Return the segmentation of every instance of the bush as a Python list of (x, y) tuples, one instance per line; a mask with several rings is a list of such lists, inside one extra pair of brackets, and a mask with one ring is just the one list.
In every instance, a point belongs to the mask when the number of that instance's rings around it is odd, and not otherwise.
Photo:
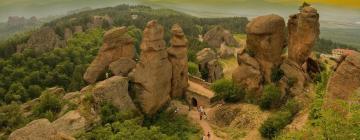
[(26, 119), (22, 116), (19, 104), (13, 103), (12, 104), (6, 105), (0, 107), (0, 130), (1, 132), (5, 132), (7, 134), (16, 129), (22, 126), (26, 123)]
[(268, 118), (261, 126), (259, 130), (262, 136), (266, 138), (272, 138), (276, 136), (281, 130), (282, 129), (288, 124), (292, 121), (292, 116), (291, 112), (287, 111), (280, 111), (276, 113)]
[(191, 75), (195, 76), (199, 76), (200, 74), (199, 69), (197, 64), (193, 62), (188, 62), (188, 71)]
[(271, 73), (272, 71), (271, 76), (271, 81), (275, 83), (279, 81), (284, 75), (284, 73), (282, 69), (279, 68), (281, 67), (273, 67)]
[(280, 91), (277, 86), (271, 85), (266, 85), (264, 89), (263, 94), (260, 100), (260, 108), (264, 110), (270, 109), (275, 106), (279, 103), (281, 99), (281, 95)]
[(56, 114), (60, 112), (62, 108), (63, 104), (62, 100), (59, 96), (49, 92), (45, 92), (39, 97), (40, 102), (35, 106), (33, 110), (33, 114), (38, 117), (44, 117), (50, 120), (51, 121), (55, 119)]
[(122, 122), (129, 119), (134, 118), (140, 115), (132, 111), (128, 111), (124, 110), (120, 111), (110, 103), (108, 102), (106, 102), (101, 105), (100, 112), (101, 112), (100, 115), (102, 123), (103, 124), (110, 124), (114, 122)]
[(284, 107), (283, 106), (282, 110), (289, 111), (292, 115), (293, 116), (294, 116), (299, 112), (301, 108), (299, 103), (295, 100), (293, 99), (289, 99), (291, 100), (288, 100)]
[(225, 79), (221, 79), (216, 81), (209, 87), (216, 93), (216, 97), (222, 99), (224, 99), (225, 102), (237, 102), (241, 100), (245, 97), (245, 93), (246, 94), (244, 89), (240, 87), (235, 85), (231, 80)]

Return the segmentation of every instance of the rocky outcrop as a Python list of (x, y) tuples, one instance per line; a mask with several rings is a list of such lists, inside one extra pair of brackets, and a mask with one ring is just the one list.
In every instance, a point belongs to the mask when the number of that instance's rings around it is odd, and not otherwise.
[(129, 75), (134, 86), (133, 85), (136, 98), (143, 113), (147, 115), (153, 115), (162, 107), (169, 101), (170, 97), (171, 88), (172, 70), (172, 66), (168, 58), (168, 54), (166, 49), (165, 42), (163, 39), (164, 35), (164, 28), (155, 21), (154, 20), (147, 23), (146, 27), (143, 33), (143, 39), (141, 45), (141, 51), (140, 60), (133, 71)]
[(207, 32), (204, 36), (203, 40), (208, 43), (211, 47), (218, 48), (220, 48), (221, 44), (224, 43), (228, 46), (239, 47), (239, 44), (235, 39), (229, 30), (227, 30), (220, 26), (217, 26)]
[(124, 77), (118, 76), (114, 76), (110, 78), (100, 82), (96, 84), (92, 91), (95, 103), (100, 106), (102, 104), (108, 102), (112, 104), (113, 106), (122, 111), (137, 111), (137, 109), (130, 96), (128, 92), (128, 79)]
[(256, 92), (260, 91), (262, 87), (263, 78), (262, 74), (260, 70), (260, 65), (257, 60), (246, 53), (244, 49), (237, 51), (237, 58), (239, 66), (234, 70), (232, 76), (233, 82), (237, 85), (241, 87), (244, 87), (247, 91)]
[(327, 88), (327, 92), (326, 97), (330, 99), (336, 99), (349, 100), (354, 93), (354, 91), (360, 87), (360, 53), (354, 53), (346, 57), (344, 61), (340, 63), (338, 67), (329, 80), (329, 82)]
[(111, 63), (109, 66), (109, 68), (112, 72), (115, 75), (120, 76), (124, 76), (126, 77), (131, 70), (136, 66), (136, 62), (132, 59), (124, 57), (116, 61)]
[(47, 52), (59, 47), (65, 47), (65, 42), (60, 40), (60, 38), (55, 32), (52, 28), (48, 27), (44, 27), (42, 28), (36, 32), (32, 33), (27, 43), (20, 45), (17, 46), (17, 52), (21, 52), (27, 48), (33, 48), (35, 52), (36, 53), (40, 54), (41, 53)]
[(289, 18), (288, 23), (289, 41), (288, 58), (293, 61), (295, 61), (298, 65), (302, 65), (307, 59), (311, 53), (311, 50), (319, 36), (320, 32), (319, 15), (314, 7), (306, 6), (302, 8), (298, 14), (292, 15)]
[(100, 75), (104, 73), (105, 69), (112, 63), (122, 58), (133, 59), (135, 55), (135, 50), (132, 37), (130, 37), (127, 33), (127, 28), (125, 27), (118, 27), (120, 28), (115, 28), (110, 30), (105, 33), (104, 38), (104, 43), (102, 47), (100, 49), (97, 56), (96, 57), (92, 62), (88, 68), (84, 75), (84, 80), (88, 82), (88, 83), (92, 83), (96, 82), (96, 81)]
[(103, 16), (94, 16), (91, 18), (91, 22), (87, 24), (88, 28), (92, 29), (90, 28), (99, 28), (97, 27), (108, 28), (103, 26), (105, 25), (110, 26), (113, 24), (113, 20), (110, 16), (107, 15)]
[(230, 47), (225, 45), (225, 43), (222, 43), (218, 53), (220, 58), (225, 58), (234, 57), (235, 49), (234, 47)]
[[(281, 80), (283, 80), (287, 81), (283, 83), (288, 83), (289, 79), (291, 79), (293, 83), (294, 82), (292, 86), (290, 87), (291, 89), (291, 94), (296, 95), (301, 94), (303, 91), (303, 87), (304, 87), (306, 82), (309, 78), (305, 71), (304, 71), (302, 67), (295, 62), (288, 59), (284, 61), (284, 62), (280, 67), (281, 70), (283, 71), (286, 78)], [(291, 85), (285, 85), (286, 88), (290, 86)]]
[(204, 48), (204, 49), (200, 51), (196, 54), (197, 56), (196, 58), (199, 65), (199, 71), (201, 72), (202, 76), (202, 78), (208, 82), (213, 82), (222, 78), (223, 76), (223, 71), (222, 67), (219, 63), (215, 52), (209, 48)]
[(63, 133), (54, 128), (51, 124), (47, 119), (38, 119), (40, 120), (35, 120), (31, 122), (24, 127), (16, 130), (12, 132), (8, 138), (10, 140), (74, 140), (76, 139)]
[(79, 111), (69, 111), (64, 115), (53, 122), (51, 124), (56, 130), (61, 132), (69, 136), (74, 136), (82, 132), (85, 132), (85, 128), (87, 127), (87, 120), (81, 115)]
[(254, 53), (254, 58), (259, 62), (261, 71), (264, 75), (265, 80), (268, 82), (272, 82), (271, 79), (272, 69), (279, 66), (283, 62), (281, 57), (284, 47), (285, 49), (285, 22), (283, 18), (277, 15), (267, 15), (265, 16), (260, 16), (254, 19), (248, 24), (246, 28), (247, 36), (247, 49)]
[(82, 33), (83, 31), (83, 27), (81, 26), (74, 26), (74, 34), (78, 33)]
[(71, 29), (69, 28), (65, 28), (64, 33), (64, 40), (66, 41), (70, 39), (71, 37), (72, 39), (73, 34)]
[(179, 25), (175, 24), (176, 25), (173, 25), (171, 30), (172, 34), (172, 37), (170, 42), (171, 46), (171, 47), (167, 49), (167, 51), (169, 55), (169, 59), (172, 65), (172, 73), (171, 92), (171, 96), (174, 97), (182, 97), (186, 91), (186, 89), (188, 86), (188, 70), (187, 45), (188, 41), (186, 38), (182, 29)]

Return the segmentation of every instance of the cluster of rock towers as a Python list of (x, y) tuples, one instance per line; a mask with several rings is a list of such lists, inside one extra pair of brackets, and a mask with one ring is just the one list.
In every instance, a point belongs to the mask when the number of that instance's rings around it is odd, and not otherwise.
[[(272, 83), (272, 75), (275, 69), (283, 70), (284, 76), (279, 82), (286, 85), (283, 87), (288, 87), (287, 82), (290, 79), (296, 79), (293, 88), (296, 95), (296, 89), (302, 89), (308, 76), (306, 72), (302, 67), (310, 55), (313, 47), (319, 35), (319, 15), (316, 9), (310, 6), (305, 7), (301, 8), (299, 13), (290, 16), (287, 27), (288, 29), (288, 39), (286, 39), (285, 28), (285, 22), (282, 17), (273, 14), (264, 16), (260, 16), (252, 20), (246, 27), (247, 37), (247, 47), (244, 49), (239, 51), (237, 57), (239, 65), (233, 73), (233, 80), (235, 83), (244, 87), (249, 91), (258, 92), (262, 90), (262, 86), (266, 83)], [(282, 57), (285, 47), (288, 46), (288, 51), (287, 58)]]
[(135, 52), (134, 41), (127, 33), (126, 27), (115, 28), (105, 33), (104, 38), (104, 43), (95, 59), (91, 64), (84, 75), (85, 80), (90, 83), (95, 83), (108, 67), (114, 75), (119, 76), (128, 77), (128, 78), (132, 84), (131, 91), (134, 92), (134, 102), (136, 102), (142, 112), (149, 115), (153, 115), (155, 113), (172, 98), (183, 97), (188, 85), (187, 47), (188, 42), (181, 27), (176, 24), (171, 27), (172, 37), (170, 42), (171, 46), (170, 48), (166, 48), (166, 44), (164, 40), (164, 28), (154, 20), (149, 22), (148, 22), (143, 32), (143, 37), (141, 45), (141, 50), (140, 59), (136, 64), (135, 57)]

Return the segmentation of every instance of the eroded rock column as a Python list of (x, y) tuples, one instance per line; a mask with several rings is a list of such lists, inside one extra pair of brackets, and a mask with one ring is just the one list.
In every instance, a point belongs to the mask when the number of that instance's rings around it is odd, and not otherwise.
[(170, 43), (171, 43), (171, 47), (167, 49), (167, 51), (169, 55), (169, 59), (172, 65), (172, 77), (171, 88), (172, 86), (171, 95), (173, 97), (179, 97), (183, 96), (188, 86), (188, 66), (187, 49), (187, 45), (188, 41), (186, 38), (182, 29), (179, 25), (175, 24), (176, 25), (173, 25), (171, 30), (172, 34), (172, 37)]
[(165, 45), (165, 41), (163, 40), (164, 34), (164, 28), (160, 25), (154, 20), (147, 23), (146, 27), (143, 33), (143, 38), (141, 46), (141, 51), (140, 60), (133, 71), (129, 75), (130, 79), (134, 84), (135, 99), (141, 108), (142, 112), (148, 115), (153, 115), (164, 105), (168, 102), (170, 98), (172, 73), (172, 66), (168, 58), (168, 54)]

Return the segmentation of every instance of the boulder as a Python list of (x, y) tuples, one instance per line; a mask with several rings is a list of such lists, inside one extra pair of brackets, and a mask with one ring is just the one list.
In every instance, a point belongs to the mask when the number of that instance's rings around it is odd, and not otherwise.
[(172, 32), (172, 37), (170, 43), (171, 43), (171, 47), (167, 49), (169, 59), (172, 65), (172, 72), (171, 91), (171, 96), (174, 97), (182, 97), (186, 91), (186, 89), (188, 86), (188, 66), (187, 49), (187, 45), (188, 41), (186, 38), (182, 29), (179, 25), (175, 24), (176, 25), (173, 25), (171, 30)]
[(290, 15), (288, 22), (288, 30), (289, 34), (288, 37), (289, 39), (288, 58), (300, 65), (304, 64), (307, 59), (311, 53), (311, 49), (312, 49), (316, 41), (319, 37), (320, 31), (319, 26), (320, 28), (319, 19), (319, 15), (316, 9), (312, 7), (308, 6), (304, 6), (306, 7), (301, 8), (299, 13), (294, 15)]
[(227, 30), (220, 26), (216, 26), (207, 32), (204, 36), (203, 40), (208, 43), (211, 47), (218, 48), (220, 48), (221, 44), (224, 43), (228, 46), (238, 47), (240, 46), (238, 42), (237, 42), (233, 36), (230, 31)]
[(131, 81), (134, 85), (135, 98), (141, 108), (142, 112), (148, 115), (153, 115), (169, 101), (170, 99), (172, 72), (172, 66), (168, 58), (168, 54), (166, 49), (165, 42), (163, 39), (164, 34), (164, 30), (162, 26), (157, 23), (154, 19), (153, 21), (148, 22), (143, 33), (143, 39), (141, 45), (141, 51), (140, 60), (133, 71), (129, 75)]
[(280, 67), (280, 68), (284, 73), (285, 76), (287, 80), (292, 79), (294, 83), (293, 84), (291, 88), (291, 94), (296, 95), (303, 93), (303, 90), (306, 82), (309, 78), (307, 74), (302, 68), (302, 67), (295, 62), (291, 60), (288, 59), (284, 61), (284, 62)]
[(95, 103), (100, 106), (103, 103), (108, 102), (110, 103), (115, 107), (120, 110), (131, 111), (137, 111), (137, 109), (130, 96), (128, 92), (128, 79), (124, 77), (118, 76), (114, 76), (110, 78), (100, 82), (96, 84), (92, 91)]
[(257, 92), (261, 90), (262, 86), (263, 78), (262, 74), (260, 70), (260, 65), (256, 59), (248, 55), (244, 50), (240, 50), (237, 55), (238, 61), (239, 66), (233, 71), (232, 78), (233, 82), (237, 85), (243, 87), (248, 91), (253, 92)]
[(35, 120), (31, 122), (22, 128), (16, 130), (12, 132), (8, 138), (10, 140), (75, 140), (75, 138), (74, 138), (56, 130), (47, 119), (38, 119), (40, 120)]
[(354, 91), (360, 87), (360, 53), (353, 53), (345, 58), (345, 60), (341, 63), (339, 65), (335, 72), (332, 75), (329, 80), (329, 82), (327, 88), (327, 92), (326, 97), (329, 99), (336, 99), (349, 100), (351, 97), (355, 92)]
[(72, 39), (73, 34), (72, 30), (69, 28), (65, 28), (64, 33), (64, 40), (66, 41), (70, 39), (71, 37)]
[(213, 82), (222, 78), (223, 76), (222, 66), (219, 63), (217, 59), (216, 53), (211, 49), (209, 48), (204, 48), (204, 49), (198, 52), (196, 57), (199, 64), (199, 70), (202, 74), (202, 78), (208, 82)]
[(74, 136), (81, 133), (81, 132), (85, 132), (85, 128), (87, 127), (87, 120), (78, 112), (80, 111), (69, 111), (64, 115), (53, 122), (51, 124), (52, 127), (61, 132), (65, 134), (70, 136)]
[(111, 63), (109, 66), (109, 68), (112, 72), (115, 75), (120, 76), (124, 76), (126, 77), (130, 71), (134, 68), (135, 68), (136, 64), (136, 62), (132, 59), (124, 57), (116, 61)]
[(83, 31), (83, 30), (82, 26), (74, 26), (74, 34), (78, 33), (82, 33)]
[(88, 82), (89, 83), (95, 83), (99, 76), (104, 73), (105, 69), (112, 63), (122, 58), (134, 59), (135, 55), (135, 50), (133, 41), (132, 37), (127, 34), (127, 28), (125, 27), (118, 27), (120, 28), (115, 28), (110, 30), (105, 33), (104, 38), (104, 43), (102, 47), (100, 49), (97, 56), (96, 57), (92, 62), (86, 71), (84, 75), (84, 80)]
[(271, 79), (272, 69), (279, 66), (282, 62), (282, 57), (281, 57), (283, 50), (285, 47), (285, 22), (283, 18), (277, 15), (271, 14), (272, 15), (261, 16), (257, 17), (247, 24), (246, 29), (247, 35), (247, 39), (246, 43), (247, 49), (253, 52), (255, 58), (260, 64), (261, 71), (264, 75), (265, 80), (270, 83)]
[(219, 54), (220, 58), (226, 58), (233, 57), (235, 52), (235, 48), (226, 46), (224, 43), (222, 43), (220, 48), (219, 50)]

